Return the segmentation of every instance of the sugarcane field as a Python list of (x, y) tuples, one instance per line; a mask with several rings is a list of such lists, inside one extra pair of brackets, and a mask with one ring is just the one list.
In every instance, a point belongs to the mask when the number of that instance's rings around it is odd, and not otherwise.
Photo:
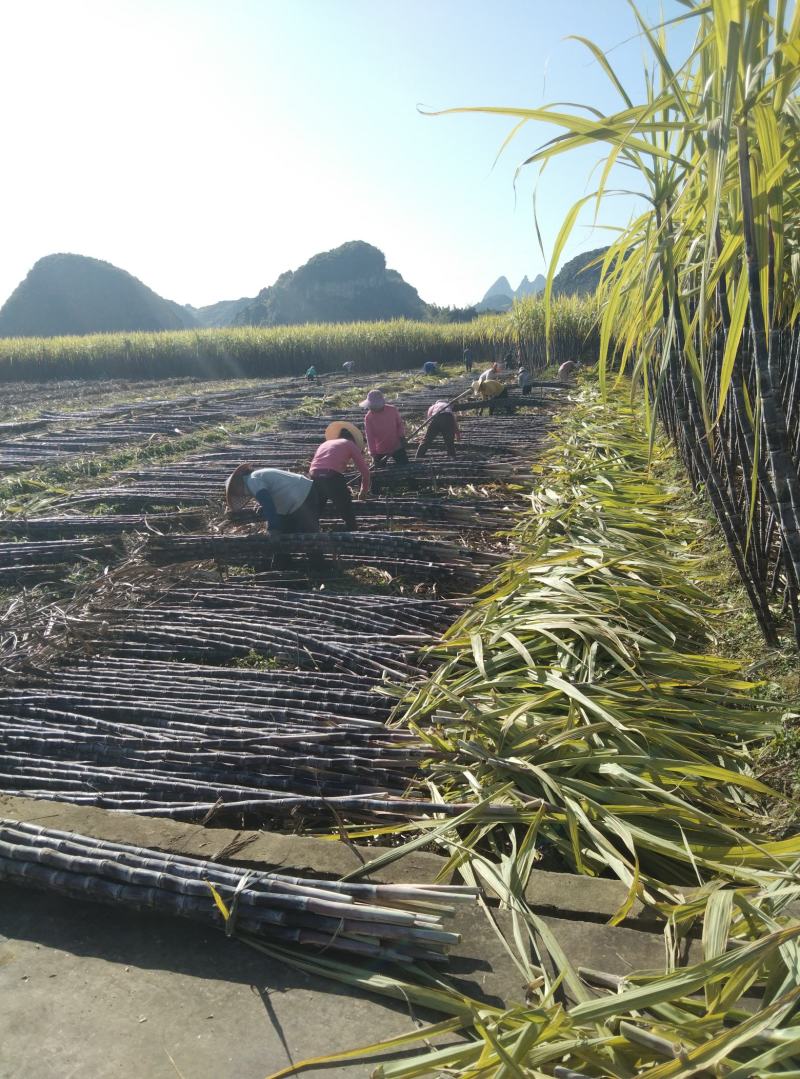
[(9, 172), (0, 350), (0, 1079), (283, 1079), (288, 1076), (483, 1079), (774, 1079), (800, 1075), (800, 7), (798, 0), (505, 0), (491, 7), (468, 0), (243, 4), (45, 0), (3, 11), (8, 142), (18, 150)]

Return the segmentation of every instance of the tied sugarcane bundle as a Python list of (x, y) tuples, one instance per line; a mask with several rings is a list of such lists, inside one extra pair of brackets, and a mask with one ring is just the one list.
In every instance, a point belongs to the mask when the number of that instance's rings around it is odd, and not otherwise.
[(444, 961), (447, 949), (460, 941), (458, 934), (442, 929), (442, 917), (452, 913), (454, 902), (473, 902), (478, 890), (452, 885), (408, 885), (348, 884), (249, 871), (202, 860), (102, 840), (0, 818), (0, 880), (23, 883), (60, 894), (181, 916), (225, 929), (230, 936), (238, 930), (266, 940), (328, 948), (376, 959)]

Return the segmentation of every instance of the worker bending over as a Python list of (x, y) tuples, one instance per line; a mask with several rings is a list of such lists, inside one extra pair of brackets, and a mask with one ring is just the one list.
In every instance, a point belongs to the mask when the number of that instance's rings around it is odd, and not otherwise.
[(384, 395), (381, 390), (371, 390), (360, 406), (368, 410), (365, 417), (365, 428), (367, 443), (375, 468), (383, 467), (389, 457), (398, 465), (408, 465), (404, 424), (396, 407), (386, 403)]
[(425, 435), (415, 454), (415, 459), (423, 458), (432, 444), (438, 437), (442, 438), (448, 457), (455, 458), (456, 454), (455, 441), (460, 438), (460, 432), (455, 414), (447, 401), (437, 401), (428, 410), (427, 415), (428, 423)]
[(370, 471), (363, 455), (364, 439), (357, 427), (344, 421), (335, 421), (326, 428), (325, 435), (326, 441), (318, 447), (310, 466), (309, 473), (316, 489), (319, 509), (321, 513), (329, 499), (348, 530), (353, 531), (357, 528), (351, 494), (345, 475), (351, 461), (361, 474), (361, 487), (359, 497), (364, 498), (370, 491)]
[(237, 467), (226, 482), (225, 497), (226, 505), (230, 511), (241, 510), (252, 497), (259, 503), (269, 529), (287, 533), (319, 532), (319, 513), (317, 497), (313, 481), (305, 476), (274, 468), (256, 469), (252, 464), (244, 464)]
[(489, 380), (496, 380), (501, 371), (501, 367), (499, 363), (495, 361), (491, 366), (481, 373), (477, 381), (481, 384)]
[(559, 380), (565, 382), (569, 382), (573, 381), (577, 373), (580, 369), (580, 364), (572, 360), (564, 362), (559, 368), (558, 373)]
[[(507, 387), (502, 382), (493, 379), (479, 380), (472, 384), (473, 394), (489, 406), (489, 414), (493, 416), (498, 408), (504, 408), (508, 413), (512, 408)], [(479, 411), (479, 415), (483, 415), (483, 407)]]

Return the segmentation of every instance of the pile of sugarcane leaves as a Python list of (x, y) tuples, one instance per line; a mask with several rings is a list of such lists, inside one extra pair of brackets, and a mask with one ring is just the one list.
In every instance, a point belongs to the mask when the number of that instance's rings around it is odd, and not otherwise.
[[(435, 648), (442, 664), (424, 683), (406, 694), (396, 715), (432, 747), (426, 785), (440, 801), (506, 804), (506, 820), (482, 818), (479, 805), (454, 820), (420, 820), (410, 827), (414, 838), (370, 863), (365, 872), (423, 844), (435, 843), (450, 854), (442, 879), (457, 871), (468, 885), (480, 884), (508, 909), (513, 930), (505, 943), (528, 987), (525, 1002), (501, 1010), (464, 997), (438, 977), (407, 973), (402, 981), (319, 960), (303, 960), (303, 967), (445, 1013), (443, 1022), (359, 1051), (386, 1054), (418, 1041), (428, 1046), (422, 1054), (381, 1064), (373, 1074), (390, 1079), (436, 1074), (466, 1076), (731, 1076), (800, 1075), (800, 920), (791, 917), (790, 904), (800, 896), (800, 837), (772, 838), (768, 813), (775, 795), (752, 774), (752, 751), (781, 721), (734, 662), (709, 653), (711, 600), (695, 583), (704, 568), (691, 549), (697, 532), (658, 477), (668, 450), (650, 447), (636, 413), (619, 394), (604, 405), (589, 387), (562, 420), (536, 474), (532, 509), (516, 530), (520, 556), (507, 566)], [(550, 846), (578, 874), (615, 876), (627, 884), (629, 896), (612, 921), (620, 923), (638, 898), (664, 917), (667, 969), (620, 976), (573, 967), (525, 897), (543, 847)], [(701, 960), (678, 967), (679, 944), (690, 934), (702, 948)], [(438, 1049), (429, 1039), (456, 1031), (461, 1037)], [(408, 824), (375, 829), (372, 834), (409, 833)], [(485, 909), (501, 939), (505, 939), (489, 905)]]

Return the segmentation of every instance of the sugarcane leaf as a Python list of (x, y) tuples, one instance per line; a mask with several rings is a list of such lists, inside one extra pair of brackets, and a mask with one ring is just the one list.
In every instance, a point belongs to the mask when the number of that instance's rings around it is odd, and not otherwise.
[(716, 422), (719, 422), (726, 404), (727, 396), (748, 309), (749, 289), (747, 278), (747, 271), (743, 267), (731, 311), (731, 320), (727, 330), (724, 354), (720, 373)]

